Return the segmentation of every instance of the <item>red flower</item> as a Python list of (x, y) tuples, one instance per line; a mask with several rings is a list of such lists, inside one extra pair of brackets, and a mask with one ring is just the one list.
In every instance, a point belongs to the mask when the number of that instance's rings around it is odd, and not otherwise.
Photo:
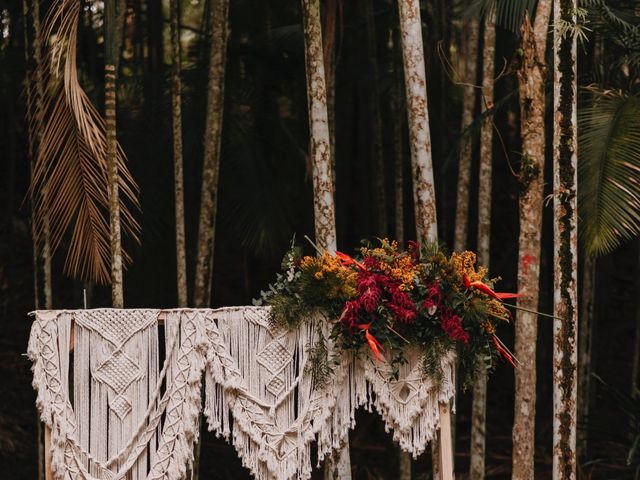
[(420, 259), (420, 247), (418, 243), (414, 241), (411, 240), (407, 242), (407, 249), (414, 263), (418, 263)]
[(353, 328), (359, 321), (358, 317), (358, 313), (361, 307), (358, 300), (350, 300), (345, 303), (343, 311), (339, 320), (350, 328)]
[(441, 294), (439, 286), (437, 283), (433, 283), (427, 286), (426, 297), (422, 305), (423, 308), (426, 309), (429, 315), (434, 315), (436, 311), (440, 305), (441, 301)]
[(461, 317), (448, 310), (442, 312), (440, 319), (441, 326), (444, 332), (453, 340), (460, 341), (466, 345), (469, 343), (469, 333), (463, 329)]
[(414, 321), (417, 316), (416, 308), (409, 294), (399, 289), (397, 285), (393, 285), (388, 287), (391, 298), (387, 306), (393, 313), (396, 319), (404, 323), (410, 323)]
[(374, 257), (370, 256), (367, 256), (363, 258), (363, 264), (367, 269), (378, 270), (379, 270), (380, 264), (379, 260)]

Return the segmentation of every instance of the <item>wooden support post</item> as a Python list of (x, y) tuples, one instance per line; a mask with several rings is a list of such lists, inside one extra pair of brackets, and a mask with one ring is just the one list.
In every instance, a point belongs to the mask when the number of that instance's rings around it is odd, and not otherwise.
[(51, 429), (45, 425), (44, 428), (44, 454), (45, 476), (45, 480), (53, 480), (53, 475), (51, 465)]
[(451, 422), (450, 407), (448, 403), (439, 403), (440, 421), (440, 464), (441, 480), (453, 480), (453, 451), (451, 429)]

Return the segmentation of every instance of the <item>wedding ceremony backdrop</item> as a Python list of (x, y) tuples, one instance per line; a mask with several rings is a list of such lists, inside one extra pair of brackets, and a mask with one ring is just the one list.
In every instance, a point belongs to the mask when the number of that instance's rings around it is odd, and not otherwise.
[(7, 479), (120, 479), (489, 478), (636, 478), (640, 469), (640, 247), (640, 12), (637, 2), (622, 0), (357, 0), (164, 0), (0, 0), (0, 202), (0, 301), (4, 335), (0, 341), (0, 470)]

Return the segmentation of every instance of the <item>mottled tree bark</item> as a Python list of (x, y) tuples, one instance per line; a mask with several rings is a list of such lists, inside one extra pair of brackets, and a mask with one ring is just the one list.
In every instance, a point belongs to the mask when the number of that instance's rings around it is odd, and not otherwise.
[[(35, 155), (40, 147), (43, 129), (42, 126), (43, 112), (40, 110), (43, 103), (45, 92), (44, 82), (42, 68), (42, 31), (40, 17), (39, 0), (33, 0), (32, 5), (33, 35), (34, 33), (33, 44), (35, 91), (36, 94), (34, 116), (35, 114), (35, 122), (34, 126), (36, 143), (34, 153)], [(48, 216), (45, 212), (43, 216), (43, 237), (41, 257), (42, 255), (43, 281), (44, 305), (46, 309), (53, 309), (52, 288), (52, 258), (50, 240), (50, 228)], [(46, 189), (38, 194), (46, 196)], [(42, 203), (46, 206), (46, 201)]]
[(382, 122), (380, 106), (380, 95), (378, 77), (378, 68), (376, 39), (375, 20), (373, 9), (373, 0), (363, 0), (363, 5), (367, 45), (367, 53), (369, 61), (370, 94), (372, 127), (372, 140), (373, 180), (374, 200), (376, 215), (377, 235), (384, 238), (388, 233), (388, 225), (386, 204), (384, 156), (382, 136)]
[(335, 109), (335, 87), (336, 75), (335, 71), (336, 63), (336, 31), (338, 11), (338, 0), (328, 0), (326, 4), (324, 24), (323, 47), (323, 53), (326, 83), (327, 110), (329, 125), (332, 176), (334, 184), (336, 180), (336, 154), (335, 145), (336, 139), (335, 118), (336, 114)]
[[(473, 123), (476, 100), (476, 90), (479, 31), (479, 22), (477, 18), (471, 17), (464, 22), (462, 54), (464, 67), (463, 79), (464, 85), (462, 110), (461, 131), (463, 132)], [(454, 245), (454, 251), (462, 251), (467, 248), (468, 240), (469, 194), (473, 148), (473, 137), (469, 133), (462, 138), (458, 167)]]
[[(433, 172), (426, 84), (425, 59), (422, 36), (422, 29), (419, 0), (399, 0), (398, 2), (405, 85), (405, 96), (407, 109), (411, 156), (411, 162), (416, 230), (418, 241), (423, 244), (437, 242), (438, 238), (435, 191)], [(432, 443), (433, 478), (438, 480), (440, 476), (440, 461), (439, 444), (435, 439)]]
[(307, 89), (310, 138), (310, 153), (313, 170), (314, 204), (315, 234), (317, 245), (322, 249), (332, 252), (336, 250), (336, 235), (333, 178), (331, 164), (330, 138), (328, 120), (323, 52), (319, 0), (302, 0), (302, 9), (304, 30)]
[(172, 112), (173, 153), (174, 165), (174, 188), (176, 232), (176, 262), (178, 307), (187, 307), (186, 247), (185, 236), (184, 203), (183, 156), (182, 139), (181, 79), (181, 54), (179, 21), (180, 15), (180, 5), (178, 0), (170, 0), (170, 18), (172, 61), (172, 78), (171, 82)]
[[(521, 61), (518, 73), (520, 108), (520, 127), (522, 143), (522, 155), (519, 174), (521, 192), (519, 202), (520, 231), (519, 238), (518, 290), (521, 295), (517, 305), (531, 311), (538, 311), (542, 217), (543, 213), (543, 201), (545, 150), (545, 54), (547, 33), (551, 4), (550, 0), (538, 0), (534, 26), (526, 15), (522, 26)], [(516, 315), (515, 326), (515, 355), (522, 363), (515, 371), (515, 397), (513, 438), (512, 479), (523, 480), (534, 478), (536, 391), (536, 361), (537, 315), (528, 311), (519, 310)]]
[(123, 294), (123, 275), (121, 237), (119, 198), (119, 178), (117, 161), (116, 112), (116, 60), (119, 49), (116, 43), (116, 17), (116, 0), (106, 0), (104, 6), (105, 50), (105, 114), (106, 136), (106, 153), (108, 168), (109, 202), (111, 266), (112, 306), (116, 308), (122, 308), (124, 303)]
[(431, 147), (427, 99), (425, 65), (419, 4), (418, 0), (398, 0), (403, 59), (408, 121), (411, 151), (412, 174), (417, 238), (421, 243), (428, 243), (437, 241), (437, 223)]
[[(478, 204), (478, 260), (481, 265), (490, 266), (491, 193), (492, 185), (493, 122), (493, 118), (487, 117), (481, 127)], [(473, 387), (470, 463), (470, 480), (484, 480), (485, 472), (485, 451), (487, 383), (487, 372), (483, 365), (478, 369)], [(494, 95), (495, 59), (495, 17), (493, 13), (486, 13), (484, 21), (482, 99), (481, 105), (483, 113), (492, 108)]]
[[(326, 82), (319, 0), (301, 0), (304, 33), (305, 63), (310, 138), (309, 147), (309, 154), (311, 158), (314, 196), (314, 208), (315, 240), (320, 249), (335, 252), (337, 247), (336, 242), (335, 208), (334, 203), (334, 170), (332, 162), (331, 139), (328, 119)], [(351, 469), (348, 440), (342, 448), (325, 458), (324, 479), (351, 479)]]
[(570, 27), (563, 37), (560, 33), (562, 28), (575, 25), (577, 0), (559, 0), (554, 3), (553, 19), (554, 31), (554, 194), (554, 315), (559, 318), (554, 319), (553, 392), (553, 479), (558, 480), (574, 480), (576, 476), (576, 441), (577, 339), (577, 150), (577, 72), (576, 39)]
[(201, 195), (197, 255), (194, 288), (194, 306), (199, 307), (205, 307), (210, 305), (211, 288), (215, 234), (215, 223), (217, 207), (217, 196), (224, 103), (224, 87), (225, 67), (228, 33), (228, 13), (229, 5), (228, 0), (221, 0), (214, 2), (211, 11), (211, 34), (208, 77), (206, 121), (204, 136), (204, 146)]

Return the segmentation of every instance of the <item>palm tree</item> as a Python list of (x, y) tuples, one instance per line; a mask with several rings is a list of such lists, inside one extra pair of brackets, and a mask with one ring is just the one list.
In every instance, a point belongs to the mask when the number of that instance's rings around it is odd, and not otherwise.
[(224, 107), (224, 86), (226, 53), (228, 34), (228, 16), (229, 4), (228, 0), (215, 1), (210, 11), (211, 19), (211, 36), (208, 77), (206, 119), (204, 138), (204, 146), (198, 241), (194, 289), (194, 306), (203, 307), (210, 305), (211, 284), (213, 265), (213, 255), (215, 235), (215, 227), (221, 139)]
[(533, 26), (526, 14), (522, 27), (521, 49), (522, 53), (518, 77), (520, 95), (520, 124), (522, 143), (522, 156), (519, 177), (521, 188), (519, 203), (520, 228), (519, 241), (518, 291), (521, 295), (517, 305), (526, 309), (517, 312), (515, 324), (515, 353), (522, 363), (515, 371), (516, 380), (513, 437), (512, 479), (525, 479), (534, 478), (535, 422), (536, 404), (536, 360), (537, 316), (530, 312), (538, 310), (541, 238), (541, 228), (542, 224), (545, 150), (545, 53), (549, 18), (551, 11), (551, 2), (547, 0), (538, 0)]
[(178, 0), (170, 0), (170, 20), (172, 55), (172, 73), (171, 78), (173, 143), (175, 212), (176, 226), (176, 254), (178, 307), (187, 307), (186, 247), (185, 242), (184, 194), (182, 135), (181, 77), (181, 54), (179, 21), (180, 17), (180, 5)]
[(575, 120), (577, 105), (576, 28), (577, 0), (561, 0), (554, 3), (553, 17), (554, 33), (554, 200), (554, 266), (554, 318), (553, 381), (553, 407), (554, 417), (553, 440), (553, 479), (576, 479), (576, 461), (577, 319), (577, 126)]
[[(492, 179), (493, 121), (491, 117), (487, 117), (481, 125), (478, 205), (478, 263), (489, 267), (490, 262), (491, 196)], [(485, 475), (485, 448), (487, 381), (487, 372), (483, 365), (478, 370), (474, 382), (473, 391), (470, 464), (470, 479), (475, 480), (483, 479)], [(483, 113), (492, 108), (494, 96), (495, 36), (495, 17), (494, 12), (486, 12), (484, 22), (482, 101), (482, 109)]]

